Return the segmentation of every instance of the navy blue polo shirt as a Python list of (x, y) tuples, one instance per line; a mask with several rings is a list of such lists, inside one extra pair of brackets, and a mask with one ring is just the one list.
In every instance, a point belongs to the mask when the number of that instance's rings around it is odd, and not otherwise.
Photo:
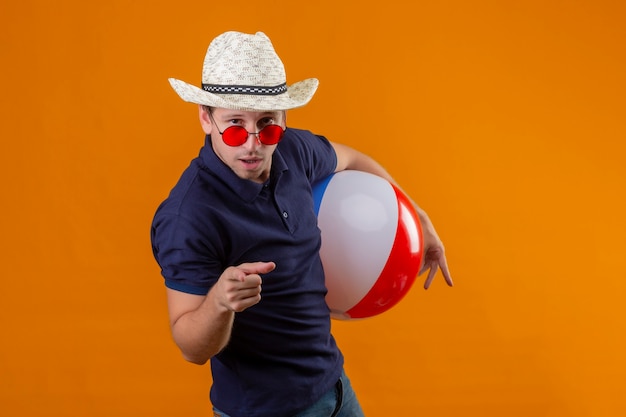
[(314, 403), (335, 384), (341, 374), (343, 358), (330, 332), (330, 315), (325, 300), (326, 290), (319, 252), (321, 239), (313, 204), (311, 184), (331, 174), (336, 167), (336, 155), (330, 143), (324, 138), (303, 130), (289, 128), (274, 152), (270, 178), (264, 185), (240, 178), (216, 156), (207, 137), (205, 145), (156, 212), (152, 227), (152, 244), (155, 257), (160, 266), (167, 288), (193, 294), (205, 295), (227, 267), (247, 262), (272, 261), (276, 263), (275, 270), (263, 276), (263, 288), (260, 302), (235, 316), (231, 339), (224, 350), (211, 359), (212, 378), (211, 399), (213, 405), (233, 417), (290, 416)]

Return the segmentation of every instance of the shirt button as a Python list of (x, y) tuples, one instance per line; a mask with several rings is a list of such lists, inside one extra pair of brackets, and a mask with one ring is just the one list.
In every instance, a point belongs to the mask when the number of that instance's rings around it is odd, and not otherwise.
[(286, 211), (282, 213), (282, 214), (284, 218), (288, 218), (288, 214)]

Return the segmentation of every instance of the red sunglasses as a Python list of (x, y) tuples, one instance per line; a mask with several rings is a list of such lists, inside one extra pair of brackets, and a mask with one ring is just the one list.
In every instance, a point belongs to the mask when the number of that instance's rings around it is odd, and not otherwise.
[(243, 126), (230, 126), (223, 131), (220, 131), (210, 112), (207, 112), (213, 123), (222, 137), (225, 144), (234, 147), (243, 145), (251, 134), (256, 136), (260, 143), (267, 145), (273, 145), (278, 143), (282, 139), (284, 132), (283, 128), (281, 126), (274, 124), (267, 125), (257, 132), (248, 132)]

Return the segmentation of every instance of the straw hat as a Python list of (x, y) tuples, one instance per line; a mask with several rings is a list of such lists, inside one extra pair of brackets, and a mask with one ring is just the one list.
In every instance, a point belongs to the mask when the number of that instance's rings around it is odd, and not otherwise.
[(204, 61), (202, 75), (202, 89), (171, 77), (168, 82), (182, 99), (188, 102), (215, 107), (248, 111), (263, 111), (286, 110), (303, 106), (309, 102), (318, 87), (318, 80), (314, 78), (304, 80), (287, 86), (284, 65), (276, 53), (269, 38), (261, 31), (253, 35), (230, 31), (217, 36), (209, 45)]

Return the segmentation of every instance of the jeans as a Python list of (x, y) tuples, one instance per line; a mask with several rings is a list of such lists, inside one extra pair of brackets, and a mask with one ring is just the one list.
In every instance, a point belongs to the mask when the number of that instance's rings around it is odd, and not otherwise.
[[(344, 371), (334, 387), (321, 397), (319, 401), (314, 404), (310, 407), (298, 413), (293, 417), (364, 417), (364, 414), (348, 379)], [(226, 414), (214, 408), (214, 417), (231, 417)]]

